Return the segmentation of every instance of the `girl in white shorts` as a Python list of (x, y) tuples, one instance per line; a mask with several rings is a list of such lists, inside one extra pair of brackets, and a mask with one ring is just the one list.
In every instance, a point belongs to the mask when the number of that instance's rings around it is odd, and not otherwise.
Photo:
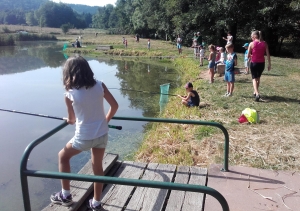
[[(87, 150), (91, 150), (91, 157), (93, 169), (95, 175), (103, 175), (102, 161), (107, 143), (108, 135), (108, 123), (118, 109), (118, 104), (103, 82), (94, 79), (94, 75), (87, 61), (82, 56), (77, 56), (75, 57), (70, 57), (66, 62), (63, 69), (63, 83), (66, 89), (65, 98), (68, 114), (67, 122), (70, 124), (76, 124), (75, 135), (58, 154), (59, 158), (59, 171), (70, 173), (70, 159), (75, 155)], [(71, 193), (70, 195), (70, 185), (69, 180), (61, 180), (62, 190), (59, 192), (52, 194), (50, 198), (52, 202), (66, 206), (73, 204)], [(90, 208), (94, 211), (98, 211), (102, 209), (100, 202), (100, 197), (102, 192), (103, 184), (101, 183), (94, 183), (94, 197), (89, 202)], [(103, 103), (104, 99), (107, 101), (110, 106), (109, 111), (105, 115)]]

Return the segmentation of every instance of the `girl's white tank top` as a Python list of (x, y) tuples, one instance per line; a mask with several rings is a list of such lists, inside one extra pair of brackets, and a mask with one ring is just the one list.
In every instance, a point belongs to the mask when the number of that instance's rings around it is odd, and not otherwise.
[(82, 140), (89, 140), (97, 138), (107, 133), (108, 131), (108, 125), (106, 121), (106, 117), (105, 115), (103, 102), (104, 96), (104, 90), (102, 86), (102, 82), (98, 81), (93, 87), (87, 89), (83, 87), (79, 89), (71, 89), (64, 94), (72, 101), (73, 108), (76, 116), (76, 127), (75, 134), (74, 138)]

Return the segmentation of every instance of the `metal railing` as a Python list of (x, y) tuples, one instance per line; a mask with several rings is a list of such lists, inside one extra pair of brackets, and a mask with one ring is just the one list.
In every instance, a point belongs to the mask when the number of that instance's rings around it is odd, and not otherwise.
[[(29, 144), (26, 148), (22, 157), (20, 167), (20, 173), (24, 207), (24, 211), (31, 211), (28, 182), (27, 178), (28, 176), (35, 177), (62, 179), (75, 180), (82, 181), (97, 182), (109, 184), (116, 184), (132, 186), (147, 187), (174, 190), (186, 191), (203, 193), (208, 194), (212, 196), (218, 200), (222, 207), (224, 211), (229, 211), (229, 207), (227, 202), (225, 198), (217, 191), (211, 188), (205, 186), (165, 182), (151, 181), (135, 179), (129, 179), (112, 177), (104, 176), (86, 175), (70, 173), (56, 172), (43, 171), (35, 170), (28, 170), (27, 165), (28, 159), (31, 152), (36, 146), (54, 134), (68, 125), (69, 123), (65, 122), (60, 125), (34, 141)], [(229, 138), (228, 133), (224, 126), (218, 123), (213, 122), (209, 122), (188, 120), (168, 119), (154, 118), (132, 117), (118, 117), (116, 116), (112, 118), (118, 120), (134, 121), (157, 122), (184, 124), (205, 125), (217, 127), (221, 129), (225, 136), (224, 155), (224, 165), (221, 171), (228, 171)]]

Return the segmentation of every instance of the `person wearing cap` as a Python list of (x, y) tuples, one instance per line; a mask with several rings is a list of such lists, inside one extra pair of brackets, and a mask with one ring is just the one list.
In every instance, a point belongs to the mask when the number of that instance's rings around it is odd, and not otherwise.
[(188, 107), (192, 107), (199, 106), (200, 102), (200, 98), (198, 93), (196, 92), (198, 91), (193, 90), (193, 84), (190, 82), (189, 82), (184, 86), (185, 90), (186, 88), (187, 96), (183, 96), (179, 95), (177, 96), (180, 97), (182, 101), (182, 105), (183, 104)]
[(245, 43), (243, 46), (246, 50), (244, 56), (244, 60), (245, 74), (248, 74), (249, 72), (250, 58), (248, 58), (248, 49), (249, 43)]
[(198, 50), (198, 45), (197, 38), (198, 38), (196, 33), (194, 33), (194, 36), (192, 40), (192, 48), (194, 48), (194, 54), (195, 58), (197, 58)]
[(198, 46), (201, 45), (202, 45), (202, 37), (200, 33), (201, 32), (197, 32), (197, 40)]

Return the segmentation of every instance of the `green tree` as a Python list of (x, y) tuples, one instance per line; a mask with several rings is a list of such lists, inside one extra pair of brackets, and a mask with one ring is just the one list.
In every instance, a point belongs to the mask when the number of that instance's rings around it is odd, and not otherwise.
[(60, 28), (61, 28), (63, 33), (66, 34), (68, 32), (70, 28), (70, 24), (62, 24)]
[(25, 16), (26, 20), (26, 24), (28, 24), (30, 26), (38, 25), (38, 21), (35, 19), (34, 12), (28, 12), (28, 14), (27, 12)]

